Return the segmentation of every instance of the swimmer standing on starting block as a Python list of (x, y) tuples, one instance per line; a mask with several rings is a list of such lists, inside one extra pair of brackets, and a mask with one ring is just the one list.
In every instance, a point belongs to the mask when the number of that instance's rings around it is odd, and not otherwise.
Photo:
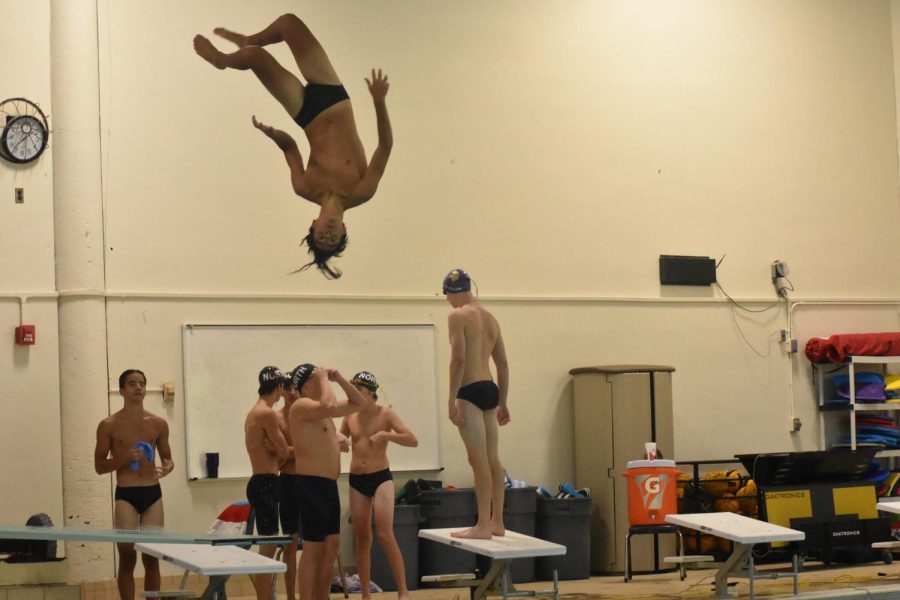
[[(451, 349), (449, 400), (449, 419), (457, 426), (466, 448), (469, 462), (473, 470), (478, 513), (477, 522), (472, 528), (452, 533), (454, 537), (482, 539), (505, 535), (503, 516), (505, 485), (504, 471), (499, 459), (498, 444), (498, 427), (511, 421), (507, 403), (509, 372), (505, 349), (498, 322), (477, 300), (471, 292), (471, 279), (463, 269), (454, 269), (448, 273), (443, 282), (443, 292), (453, 309), (448, 318), (448, 325)], [(496, 368), (497, 384), (493, 382), (489, 362), (492, 358)]]
[[(386, 75), (373, 69), (367, 84), (373, 99), (377, 122), (378, 144), (368, 164), (357, 130), (349, 97), (323, 48), (305, 24), (294, 14), (285, 14), (258, 33), (247, 36), (217, 27), (214, 33), (237, 45), (240, 49), (230, 54), (220, 52), (202, 34), (194, 37), (194, 47), (197, 54), (219, 69), (251, 70), (305, 132), (310, 146), (310, 155), (305, 167), (295, 140), (287, 133), (253, 119), (253, 124), (275, 142), (284, 154), (289, 167), (293, 189), (300, 196), (320, 206), (319, 217), (313, 221), (305, 240), (314, 258), (312, 262), (297, 270), (302, 271), (314, 264), (326, 277), (339, 278), (341, 272), (330, 267), (327, 261), (333, 256), (340, 256), (347, 244), (347, 232), (343, 220), (344, 212), (368, 201), (375, 193), (386, 167), (393, 141), (385, 100), (389, 86)], [(280, 42), (287, 42), (306, 85), (279, 64), (263, 47)]]
[[(124, 398), (124, 407), (101, 421), (98, 425), (94, 459), (97, 474), (116, 473), (116, 482), (113, 524), (115, 528), (137, 530), (147, 528), (160, 528), (164, 526), (164, 513), (159, 479), (169, 474), (174, 468), (169, 441), (168, 425), (164, 419), (145, 410), (143, 404), (146, 391), (146, 377), (142, 371), (130, 368), (119, 376), (119, 394)], [(134, 570), (137, 560), (134, 543), (116, 543), (119, 556), (117, 584), (121, 600), (134, 600)], [(160, 590), (159, 559), (142, 553), (145, 592)], [(156, 466), (153, 454), (159, 455), (160, 465)]]
[[(374, 374), (362, 370), (354, 376), (351, 382), (371, 403), (358, 413), (348, 415), (342, 422), (340, 433), (349, 437), (352, 451), (349, 479), (350, 490), (349, 495), (351, 515), (355, 533), (357, 566), (363, 600), (370, 600), (371, 555), (372, 537), (371, 519), (374, 505), (375, 519), (379, 543), (384, 551), (396, 583), (399, 600), (409, 600), (404, 561), (393, 532), (394, 503), (395, 489), (387, 455), (387, 446), (389, 442), (408, 447), (415, 447), (419, 444), (416, 436), (403, 422), (392, 408), (376, 404), (378, 385)], [(345, 452), (350, 447), (341, 447)]]
[[(246, 450), (251, 461), (252, 475), (246, 487), (246, 495), (254, 513), (257, 531), (261, 535), (277, 535), (279, 526), (280, 466), (289, 458), (289, 448), (285, 438), (278, 426), (277, 414), (273, 407), (283, 395), (284, 373), (274, 366), (266, 366), (258, 374), (258, 399), (247, 415), (244, 428)], [(272, 574), (258, 574), (253, 577), (258, 600), (271, 600), (272, 590)], [(277, 546), (273, 544), (261, 544), (258, 551), (261, 555), (271, 558), (276, 554)]]
[[(295, 464), (300, 503), (300, 524), (304, 542), (298, 569), (299, 600), (319, 600), (328, 599), (333, 565), (337, 556), (340, 539), (340, 501), (337, 484), (337, 479), (340, 473), (340, 448), (333, 420), (366, 408), (371, 401), (364, 396), (335, 369), (324, 369), (305, 362), (294, 369), (292, 381), (300, 396), (290, 408), (289, 423), (295, 454)], [(331, 382), (337, 383), (347, 396), (345, 400), (337, 400)]]

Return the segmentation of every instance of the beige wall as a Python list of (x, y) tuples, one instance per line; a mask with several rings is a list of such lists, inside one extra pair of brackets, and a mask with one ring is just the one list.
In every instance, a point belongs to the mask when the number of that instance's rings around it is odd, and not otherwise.
[[(891, 241), (896, 217), (896, 135), (889, 4), (825, 2), (457, 2), (437, 3), (311, 3), (304, 14), (351, 93), (363, 141), (370, 152), (376, 142), (373, 112), (363, 80), (372, 66), (383, 66), (393, 82), (388, 100), (395, 133), (395, 151), (376, 199), (348, 216), (351, 247), (341, 265), (349, 276), (337, 283), (318, 278), (283, 277), (304, 259), (296, 245), (315, 211), (292, 194), (280, 153), (249, 124), (251, 114), (299, 136), (299, 129), (248, 72), (218, 72), (190, 52), (190, 37), (220, 24), (246, 30), (259, 27), (294, 3), (274, 2), (248, 13), (241, 2), (110, 4), (100, 31), (109, 41), (102, 87), (106, 103), (108, 274), (115, 289), (422, 294), (437, 290), (437, 274), (462, 263), (496, 294), (541, 295), (658, 296), (657, 257), (663, 253), (727, 256), (719, 275), (730, 294), (770, 297), (769, 261), (789, 260), (798, 290), (812, 296), (892, 295), (898, 287), (891, 276), (871, 281), (857, 265), (877, 262)], [(849, 251), (833, 240), (866, 240)], [(277, 56), (291, 66), (289, 55), (277, 47)]]
[[(5, 457), (0, 472), (3, 490), (0, 494), (0, 507), (5, 513), (2, 521), (22, 523), (35, 512), (47, 512), (56, 523), (62, 523), (62, 470), (57, 339), (57, 309), (54, 290), (54, 251), (52, 173), (52, 153), (48, 151), (35, 165), (19, 166), (4, 162), (0, 166), (0, 335), (0, 396), (2, 400), (2, 434), (0, 438), (0, 456)], [(25, 97), (38, 103), (45, 113), (52, 114), (50, 95), (49, 0), (4, 0), (0, 5), (0, 100), (11, 97)], [(17, 346), (13, 344), (14, 329), (20, 322), (20, 316), (23, 322), (37, 325), (36, 346)], [(24, 204), (14, 204), (14, 188), (24, 189)]]
[[(310, 272), (287, 277), (306, 257), (296, 245), (316, 211), (291, 193), (285, 165), (274, 146), (250, 126), (251, 113), (302, 138), (302, 134), (249, 73), (217, 72), (191, 52), (191, 36), (219, 25), (250, 32), (297, 4), (228, 1), (129, 3), (99, 1), (101, 117), (109, 375), (136, 365), (147, 372), (151, 387), (173, 380), (179, 393), (174, 408), (163, 408), (159, 394), (148, 394), (147, 407), (169, 419), (176, 463), (184, 463), (180, 328), (184, 322), (438, 322), (440, 389), (446, 389), (446, 305), (438, 295), (440, 279), (451, 266), (464, 266), (475, 276), (485, 302), (501, 320), (512, 365), (511, 426), (503, 432), (501, 455), (514, 478), (552, 485), (573, 476), (570, 368), (595, 364), (644, 363), (673, 365), (677, 459), (725, 458), (740, 452), (817, 449), (819, 437), (807, 362), (782, 351), (776, 332), (791, 328), (797, 338), (853, 331), (898, 330), (897, 306), (802, 305), (789, 316), (785, 304), (759, 314), (732, 309), (716, 289), (660, 288), (656, 260), (663, 253), (727, 256), (717, 272), (725, 291), (755, 310), (775, 301), (768, 268), (774, 258), (789, 262), (795, 299), (900, 300), (900, 273), (892, 240), (900, 217), (891, 3), (885, 2), (512, 2), (311, 2), (301, 14), (320, 39), (349, 90), (365, 148), (375, 147), (374, 115), (363, 80), (372, 66), (384, 67), (392, 83), (388, 101), (396, 140), (390, 166), (374, 201), (347, 214), (351, 245), (339, 264), (346, 276), (335, 283)], [(1, 293), (53, 292), (50, 153), (29, 169), (0, 168)], [(0, 350), (7, 409), (6, 444), (33, 446), (20, 405), (37, 390), (46, 404), (59, 406), (53, 337), (32, 349)], [(188, 530), (209, 522), (222, 506), (243, 496), (243, 481), (187, 483), (180, 468), (164, 482), (169, 527)], [(443, 479), (458, 486), (472, 482), (461, 445), (446, 419), (442, 426)], [(59, 489), (57, 416), (51, 410), (47, 457), (23, 465)], [(50, 98), (47, 35), (26, 61), (37, 81), (18, 84), (32, 94)], [(11, 188), (24, 177), (45, 194), (44, 202), (13, 206)], [(56, 329), (53, 299), (28, 302), (41, 331)], [(39, 31), (49, 21), (47, 3), (2, 3), (36, 21)], [(3, 299), (0, 308), (10, 333), (19, 316), (17, 300)], [(4, 485), (0, 507), (33, 513)], [(11, 463), (3, 463), (2, 481), (22, 477)], [(788, 433), (794, 415), (804, 424), (799, 433)], [(14, 61), (4, 60), (0, 75), (14, 72)], [(276, 56), (290, 67), (290, 55), (276, 47)]]

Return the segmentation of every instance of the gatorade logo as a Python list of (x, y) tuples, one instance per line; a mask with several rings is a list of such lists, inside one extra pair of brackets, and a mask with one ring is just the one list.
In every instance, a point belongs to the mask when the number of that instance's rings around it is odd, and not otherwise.
[(661, 510), (663, 502), (663, 493), (668, 483), (669, 475), (665, 474), (650, 474), (646, 475), (639, 475), (635, 477), (636, 482), (640, 491), (643, 505), (645, 509), (654, 510)]

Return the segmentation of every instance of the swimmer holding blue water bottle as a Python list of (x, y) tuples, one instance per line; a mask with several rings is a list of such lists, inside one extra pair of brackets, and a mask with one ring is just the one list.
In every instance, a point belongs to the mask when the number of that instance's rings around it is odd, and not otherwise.
[[(159, 479), (169, 474), (174, 468), (169, 440), (168, 425), (164, 419), (145, 410), (143, 404), (146, 391), (146, 378), (142, 370), (128, 369), (119, 376), (119, 394), (125, 399), (123, 408), (102, 420), (98, 426), (94, 459), (96, 472), (101, 475), (116, 472), (114, 527), (121, 529), (134, 529), (161, 528), (164, 524), (162, 497)], [(133, 544), (117, 543), (120, 556), (117, 578), (119, 593), (122, 600), (134, 600), (134, 570), (136, 563), (136, 554)], [(144, 554), (142, 558), (145, 573), (144, 586), (145, 591), (159, 590), (160, 576), (158, 559)], [(159, 464), (154, 460), (158, 454)]]

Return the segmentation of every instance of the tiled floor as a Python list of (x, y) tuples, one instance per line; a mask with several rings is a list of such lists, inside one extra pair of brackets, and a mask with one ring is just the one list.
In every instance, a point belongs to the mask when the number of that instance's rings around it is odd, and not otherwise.
[[(573, 600), (595, 598), (606, 600), (622, 599), (647, 600), (654, 598), (713, 598), (715, 570), (689, 570), (687, 579), (682, 582), (676, 573), (637, 576), (629, 583), (624, 583), (621, 576), (593, 577), (589, 579), (560, 582), (560, 593)], [(801, 574), (799, 590), (802, 595), (813, 595), (836, 590), (889, 589), (895, 586), (900, 595), (900, 565), (887, 565), (875, 563), (858, 566), (824, 568), (813, 563), (807, 565)], [(468, 590), (464, 588), (445, 589), (420, 589), (412, 592), (413, 600), (468, 600)], [(756, 596), (766, 598), (788, 596), (792, 593), (792, 579), (777, 579), (756, 582)], [(117, 600), (115, 581), (83, 583), (83, 600)], [(228, 585), (228, 600), (254, 600), (255, 594), (249, 576), (231, 578)], [(730, 587), (733, 597), (748, 598), (747, 580), (735, 579), (736, 585)], [(519, 590), (546, 590), (552, 585), (544, 582), (516, 585)], [(192, 575), (187, 586), (200, 592), (205, 586), (205, 579)], [(164, 577), (164, 588), (176, 589), (181, 577)], [(398, 595), (394, 592), (373, 595), (374, 600), (395, 600)], [(282, 580), (278, 582), (279, 600), (285, 600)], [(332, 594), (332, 600), (340, 600), (340, 594)], [(20, 600), (10, 597), (5, 599), (0, 594), (0, 600)], [(351, 600), (360, 596), (352, 594)]]

